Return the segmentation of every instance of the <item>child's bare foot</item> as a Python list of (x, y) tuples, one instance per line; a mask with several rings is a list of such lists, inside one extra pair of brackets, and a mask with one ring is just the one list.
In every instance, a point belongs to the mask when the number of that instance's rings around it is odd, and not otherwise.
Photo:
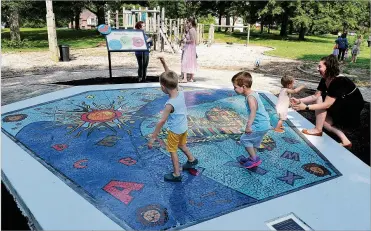
[(284, 133), (285, 132), (283, 128), (284, 127), (279, 127), (281, 128), (275, 128), (274, 131), (280, 133)]

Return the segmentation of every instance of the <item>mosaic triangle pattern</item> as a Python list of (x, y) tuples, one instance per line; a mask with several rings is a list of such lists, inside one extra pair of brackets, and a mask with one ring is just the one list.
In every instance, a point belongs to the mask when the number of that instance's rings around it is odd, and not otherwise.
[[(243, 208), (288, 194), (341, 176), (341, 174), (289, 121), (285, 124), (286, 132), (281, 134), (270, 131), (265, 137), (259, 152), (263, 162), (258, 168), (247, 170), (240, 166), (238, 159), (246, 155), (244, 148), (237, 142), (247, 117), (243, 97), (237, 95), (231, 90), (220, 90), (197, 88), (184, 88), (189, 116), (189, 136), (188, 143), (191, 151), (199, 160), (199, 169), (202, 173), (196, 176), (183, 172), (183, 183), (163, 182), (163, 174), (172, 171), (170, 155), (165, 151), (166, 135), (166, 127), (160, 135), (161, 140), (154, 149), (148, 150), (146, 145), (149, 134), (153, 131), (167, 98), (158, 87), (142, 89), (123, 89), (85, 92), (72, 96), (7, 113), (2, 115), (2, 131), (19, 144), (32, 156), (110, 218), (125, 229), (144, 230), (162, 230), (183, 228)], [(265, 95), (261, 94), (265, 106), (270, 116), (272, 125), (275, 125), (278, 119), (273, 104)], [(183, 164), (187, 158), (179, 151), (180, 160)]]

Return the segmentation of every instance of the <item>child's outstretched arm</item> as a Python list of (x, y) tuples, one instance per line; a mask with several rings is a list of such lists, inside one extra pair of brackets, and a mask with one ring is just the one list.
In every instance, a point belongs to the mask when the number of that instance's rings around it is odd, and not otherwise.
[(155, 130), (152, 134), (150, 139), (147, 145), (149, 146), (147, 147), (151, 149), (153, 147), (153, 143), (157, 138), (157, 137), (161, 130), (163, 126), (166, 122), (168, 118), (169, 115), (173, 109), (173, 106), (169, 104), (167, 104), (162, 114), (162, 118), (160, 120), (157, 124)]
[(169, 69), (165, 61), (164, 57), (158, 57), (158, 58), (161, 62), (164, 68), (165, 72), (168, 71), (169, 71)]
[(251, 127), (256, 115), (257, 109), (257, 100), (252, 96), (248, 96), (247, 99), (249, 106), (250, 110), (250, 114), (246, 125), (245, 132), (246, 133), (251, 133), (252, 131)]
[(299, 92), (305, 88), (305, 85), (302, 85), (294, 89), (287, 89), (287, 93), (292, 94), (298, 93)]

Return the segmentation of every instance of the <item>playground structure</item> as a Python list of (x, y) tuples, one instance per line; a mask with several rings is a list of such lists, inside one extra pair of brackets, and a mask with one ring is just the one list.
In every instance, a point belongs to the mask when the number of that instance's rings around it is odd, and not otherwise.
[[(160, 46), (160, 50), (164, 51), (166, 45), (170, 48), (171, 53), (176, 53), (180, 48), (180, 41), (184, 34), (184, 28), (186, 19), (170, 19), (165, 17), (165, 9), (159, 7), (152, 9), (144, 8), (135, 9), (135, 7), (129, 10), (122, 8), (122, 13), (117, 10), (114, 12), (107, 12), (106, 19), (106, 24), (111, 25), (117, 29), (133, 29), (138, 21), (142, 21), (146, 23), (145, 33), (153, 37), (154, 43), (154, 50), (157, 50), (157, 47)], [(204, 42), (204, 24), (198, 24), (196, 29), (198, 35), (196, 43), (199, 44)]]
[[(181, 44), (180, 41), (184, 34), (184, 30), (186, 19), (181, 18), (171, 19), (165, 17), (165, 9), (159, 7), (152, 9), (138, 7), (138, 9), (134, 8), (128, 10), (123, 7), (121, 11), (117, 10), (114, 12), (108, 11), (106, 17), (106, 23), (116, 29), (133, 29), (138, 21), (142, 21), (146, 23), (145, 33), (150, 35), (154, 41), (154, 45), (153, 49), (156, 50), (159, 45), (160, 47), (160, 51), (165, 51), (165, 45), (167, 45), (172, 53), (177, 53), (180, 49)], [(215, 42), (214, 35), (215, 27), (234, 28), (232, 27), (247, 28), (247, 32), (246, 45), (249, 44), (250, 30), (250, 25), (242, 26), (214, 25), (215, 24), (208, 25), (197, 23), (197, 37), (196, 44), (206, 43), (209, 47)], [(209, 31), (208, 38), (205, 38), (204, 32), (205, 30), (205, 26), (209, 26)]]
[(237, 26), (221, 25), (217, 25), (211, 24), (209, 28), (208, 41), (208, 46), (211, 46), (211, 44), (215, 43), (214, 37), (215, 27), (228, 28), (238, 27), (239, 28), (247, 28), (246, 47), (249, 43), (250, 31), (250, 24), (249, 24), (246, 26)]

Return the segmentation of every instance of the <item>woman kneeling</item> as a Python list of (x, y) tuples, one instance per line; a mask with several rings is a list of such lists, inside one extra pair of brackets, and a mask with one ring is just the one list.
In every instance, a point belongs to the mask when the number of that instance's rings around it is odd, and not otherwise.
[(311, 129), (305, 129), (301, 132), (308, 135), (322, 136), (322, 130), (324, 126), (327, 130), (337, 135), (340, 139), (344, 147), (350, 148), (352, 144), (342, 131), (336, 125), (347, 126), (357, 125), (360, 120), (360, 114), (364, 106), (364, 101), (361, 92), (349, 78), (341, 76), (339, 76), (340, 71), (338, 61), (334, 55), (329, 55), (321, 59), (317, 69), (322, 77), (315, 94), (301, 99), (291, 98), (292, 106), (294, 110), (315, 110), (316, 122), (315, 128)]

